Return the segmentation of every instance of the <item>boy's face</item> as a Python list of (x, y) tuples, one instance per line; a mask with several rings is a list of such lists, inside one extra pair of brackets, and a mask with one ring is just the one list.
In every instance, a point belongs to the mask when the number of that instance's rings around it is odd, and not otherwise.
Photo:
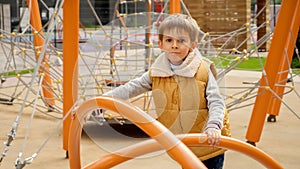
[(188, 54), (190, 52), (196, 47), (197, 43), (198, 42), (191, 42), (189, 35), (189, 33), (183, 30), (173, 29), (172, 30), (168, 30), (164, 31), (162, 40), (159, 40), (158, 43), (159, 46), (162, 51), (165, 52), (166, 57), (167, 57), (172, 64), (176, 65), (180, 65), (183, 61), (183, 60)]

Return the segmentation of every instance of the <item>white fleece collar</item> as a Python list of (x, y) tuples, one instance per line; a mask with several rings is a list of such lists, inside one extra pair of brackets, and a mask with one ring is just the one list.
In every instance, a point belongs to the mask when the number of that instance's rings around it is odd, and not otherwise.
[(152, 66), (151, 75), (154, 77), (169, 77), (175, 75), (186, 77), (194, 77), (195, 73), (196, 73), (201, 62), (201, 60), (200, 56), (197, 56), (196, 52), (192, 51), (194, 52), (190, 52), (186, 59), (184, 61), (181, 65), (179, 65), (178, 69), (177, 69), (173, 71), (171, 69), (169, 60), (167, 58), (163, 52), (155, 61)]

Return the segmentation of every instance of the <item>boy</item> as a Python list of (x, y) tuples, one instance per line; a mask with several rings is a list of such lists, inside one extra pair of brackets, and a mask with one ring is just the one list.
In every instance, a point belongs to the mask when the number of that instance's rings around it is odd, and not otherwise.
[(199, 29), (196, 21), (189, 16), (181, 14), (175, 14), (169, 16), (160, 23), (159, 30), (159, 38), (158, 43), (159, 47), (163, 52), (154, 62), (149, 71), (145, 72), (141, 77), (134, 79), (123, 85), (105, 94), (105, 95), (124, 99), (128, 99), (148, 91), (152, 91), (153, 98), (157, 115), (157, 120), (164, 125), (175, 134), (186, 133), (206, 133), (208, 138), (209, 143), (212, 147), (190, 147), (199, 159), (209, 168), (217, 169), (222, 168), (224, 159), (224, 150), (212, 146), (218, 145), (221, 134), (226, 136), (230, 136), (229, 126), (227, 117), (224, 118), (225, 107), (223, 99), (219, 92), (217, 83), (212, 72), (215, 72), (214, 65), (206, 59), (202, 58), (200, 53), (195, 49), (198, 43)]

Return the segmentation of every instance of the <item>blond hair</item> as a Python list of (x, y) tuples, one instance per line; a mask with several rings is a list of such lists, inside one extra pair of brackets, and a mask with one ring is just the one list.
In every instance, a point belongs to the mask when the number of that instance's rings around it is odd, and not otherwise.
[(180, 32), (180, 31), (184, 31), (188, 32), (191, 40), (193, 42), (198, 40), (199, 32), (199, 27), (196, 21), (190, 16), (183, 14), (173, 14), (169, 16), (160, 23), (158, 30), (159, 36), (159, 38), (161, 41), (165, 30), (175, 30), (175, 29)]

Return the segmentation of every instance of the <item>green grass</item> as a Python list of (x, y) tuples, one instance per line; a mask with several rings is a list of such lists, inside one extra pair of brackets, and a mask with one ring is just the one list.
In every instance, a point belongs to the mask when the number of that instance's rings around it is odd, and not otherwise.
[(248, 70), (258, 71), (262, 71), (266, 61), (266, 58), (248, 58), (247, 60), (243, 62), (239, 65), (235, 68), (237, 69)]
[(265, 64), (266, 60), (266, 58), (262, 57), (261, 58), (251, 57), (245, 60), (242, 59), (244, 58), (239, 58), (235, 56), (222, 56), (218, 59), (212, 59), (212, 60), (216, 65), (217, 67), (222, 68), (226, 67), (227, 66), (234, 65), (237, 63), (242, 62), (236, 66), (235, 67), (234, 69), (239, 70), (245, 70), (258, 71), (262, 71), (263, 68)]
[[(251, 57), (246, 60), (240, 62), (243, 62), (238, 65), (239, 66), (234, 67), (235, 70), (241, 70), (258, 71), (262, 71), (262, 70), (264, 67), (266, 62), (266, 58), (264, 57), (256, 58), (258, 57)], [(232, 64), (239, 62), (237, 61), (233, 61), (238, 57), (236, 56), (222, 56), (218, 59), (211, 59), (215, 64), (217, 67), (218, 68), (224, 68), (229, 65)], [(292, 72), (294, 74), (298, 74), (300, 73), (300, 69), (293, 65), (300, 65), (298, 60), (294, 61), (293, 59), (292, 65), (291, 65), (293, 69)], [(241, 58), (240, 60), (242, 60)]]
[[(237, 70), (241, 70), (258, 71), (262, 71), (266, 61), (266, 58), (264, 57), (259, 58), (255, 57), (251, 57), (246, 60), (242, 61), (244, 59), (240, 59), (242, 63), (241, 63), (233, 69)], [(233, 60), (237, 59), (237, 56), (222, 56), (218, 59), (212, 59), (212, 60), (218, 68), (224, 68), (230, 64), (238, 62)], [(18, 74), (22, 75), (34, 72), (34, 68), (30, 69), (28, 69), (17, 71), (19, 72), (12, 71), (8, 72), (0, 73), (0, 76), (15, 76)], [(300, 73), (300, 69), (294, 69), (293, 72), (294, 74), (298, 74)], [(260, 65), (262, 64), (263, 66)]]
[(294, 74), (300, 74), (300, 69), (293, 69), (292, 72)]
[(17, 71), (13, 71), (1, 73), (0, 72), (0, 76), (16, 76), (18, 74), (22, 75), (27, 74), (34, 72), (34, 68), (29, 69), (21, 70), (20, 70), (16, 72)]

